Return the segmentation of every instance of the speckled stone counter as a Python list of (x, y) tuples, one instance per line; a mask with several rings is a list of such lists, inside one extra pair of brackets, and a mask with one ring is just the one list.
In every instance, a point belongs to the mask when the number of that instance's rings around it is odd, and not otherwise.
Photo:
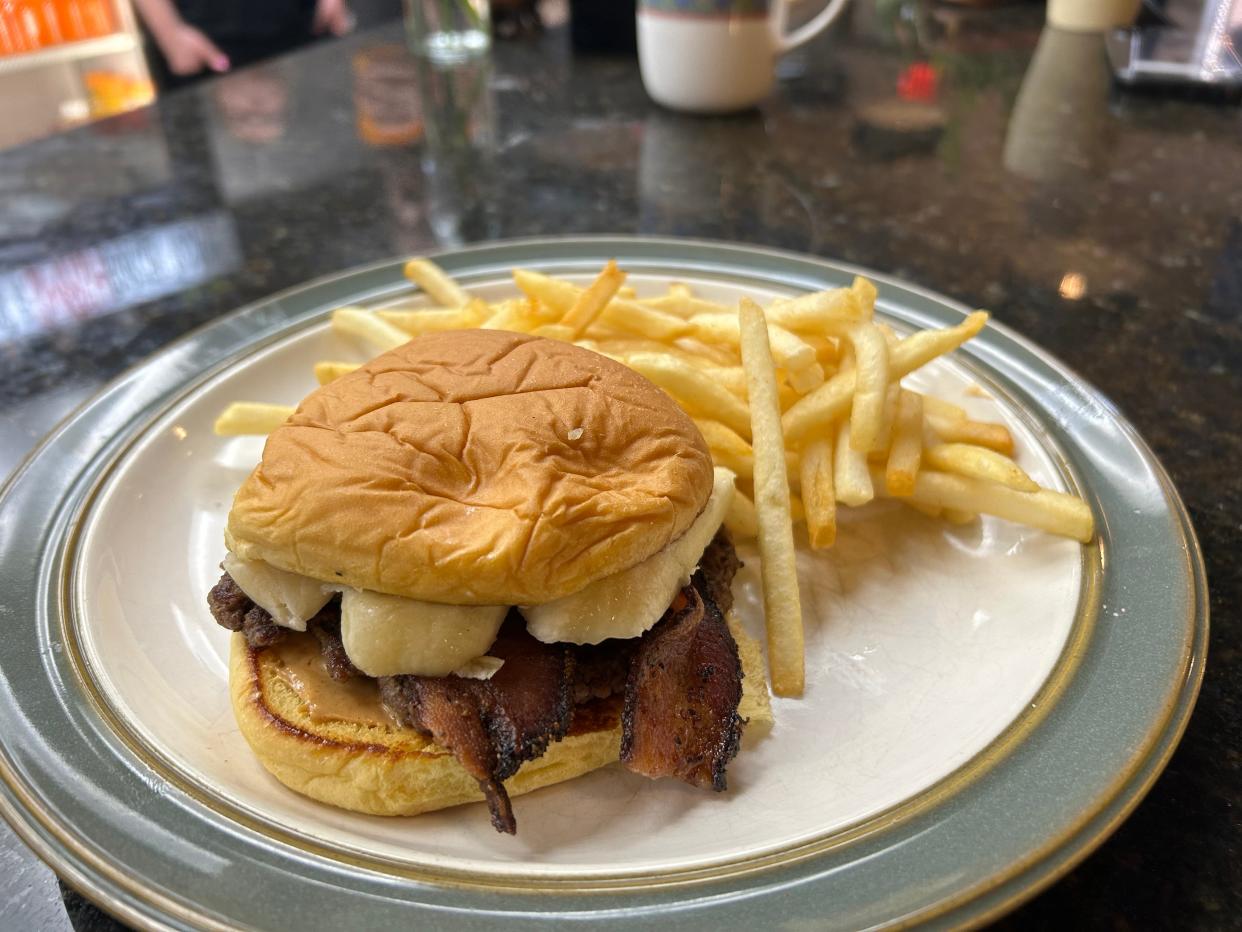
[[(562, 30), (498, 45), (491, 62), (447, 76), (420, 69), (402, 53), (400, 25), (371, 30), (164, 98), (156, 107), (0, 154), (0, 474), (7, 473), (58, 419), (112, 376), (188, 330), (255, 298), (363, 262), (498, 237), (607, 232), (691, 235), (778, 246), (859, 263), (985, 307), (1080, 371), (1133, 420), (1171, 472), (1193, 514), (1209, 567), (1214, 625), (1207, 679), (1184, 741), (1150, 795), (1107, 843), (1068, 876), (1001, 923), (1007, 927), (1232, 928), (1242, 924), (1242, 857), (1238, 852), (1242, 721), (1239, 532), (1242, 528), (1242, 137), (1237, 107), (1119, 94), (1110, 87), (1099, 38), (1045, 33), (1029, 8), (970, 15), (944, 8), (911, 21), (879, 18), (864, 3), (850, 24), (783, 63), (780, 92), (757, 112), (704, 120), (661, 111), (645, 98), (634, 59), (574, 57)], [(51, 877), (5, 829), (0, 831), (0, 928), (69, 928), (69, 919)], [(72, 901), (76, 926), (105, 928), (102, 915)]]

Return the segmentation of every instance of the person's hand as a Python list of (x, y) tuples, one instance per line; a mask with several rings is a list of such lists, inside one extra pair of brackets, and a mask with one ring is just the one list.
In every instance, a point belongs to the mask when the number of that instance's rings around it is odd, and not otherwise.
[(178, 75), (194, 75), (206, 68), (216, 72), (226, 72), (230, 66), (228, 58), (206, 35), (196, 28), (184, 23), (178, 23), (170, 28), (162, 35), (156, 35), (156, 39), (172, 73)]
[(317, 0), (312, 27), (315, 34), (329, 33), (335, 36), (343, 36), (352, 30), (354, 25), (354, 19), (345, 0)]

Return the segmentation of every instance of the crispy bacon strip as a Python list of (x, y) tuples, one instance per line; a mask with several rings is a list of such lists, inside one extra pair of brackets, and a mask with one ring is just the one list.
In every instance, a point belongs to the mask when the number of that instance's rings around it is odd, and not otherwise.
[(627, 680), (622, 721), (621, 761), (631, 770), (649, 777), (674, 776), (702, 789), (726, 790), (726, 766), (739, 750), (743, 721), (736, 712), (742, 696), (742, 670), (737, 647), (716, 604), (692, 585), (680, 592), (667, 614), (640, 642)]
[[(737, 752), (743, 722), (736, 713), (741, 696), (741, 669), (736, 646), (720, 612), (732, 603), (730, 585), (739, 563), (727, 534), (722, 529), (705, 552), (690, 586), (681, 591), (663, 619), (643, 637), (578, 647), (546, 645), (529, 636), (520, 617), (511, 614), (489, 654), (506, 660), (492, 680), (407, 676), (379, 678), (382, 698), (399, 721), (424, 733), (448, 750), (479, 783), (489, 804), (493, 824), (500, 832), (515, 833), (516, 823), (503, 781), (568, 733), (570, 728), (593, 731), (615, 722), (624, 691), (622, 759), (631, 770), (653, 777), (676, 776), (698, 786), (725, 789), (725, 767)], [(255, 651), (287, 635), (224, 574), (207, 597), (212, 613), (223, 627), (242, 631)], [(307, 626), (319, 641), (327, 670), (338, 681), (361, 675), (349, 661), (340, 639), (339, 599), (333, 599)]]
[(523, 762), (542, 756), (550, 742), (562, 739), (568, 731), (573, 713), (573, 654), (567, 647), (543, 644), (526, 633), (520, 617), (510, 617), (489, 653), (506, 661), (490, 680), (471, 680), (454, 676), (438, 677), (400, 676), (379, 678), (381, 697), (401, 722), (430, 736), (451, 753), (478, 782), (487, 800), (496, 830), (514, 835), (517, 827), (503, 781), (514, 774)]
[(693, 578), (692, 583), (707, 600), (714, 602), (721, 613), (727, 613), (733, 605), (732, 581), (741, 564), (727, 530), (722, 526), (706, 549), (700, 561), (699, 569)]

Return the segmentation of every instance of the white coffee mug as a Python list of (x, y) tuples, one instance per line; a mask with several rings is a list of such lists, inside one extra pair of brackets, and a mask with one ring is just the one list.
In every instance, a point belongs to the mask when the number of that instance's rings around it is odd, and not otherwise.
[(776, 58), (821, 33), (840, 13), (848, 0), (828, 0), (827, 6), (807, 23), (787, 33), (788, 0), (639, 0), (637, 11), (637, 35), (641, 73), (645, 87), (654, 101), (674, 109), (708, 113), (733, 111), (756, 105), (770, 93), (774, 80)]
[(1100, 32), (1131, 25), (1136, 21), (1141, 5), (1141, 0), (1049, 0), (1047, 8), (1047, 24), (1058, 29), (1083, 32)]

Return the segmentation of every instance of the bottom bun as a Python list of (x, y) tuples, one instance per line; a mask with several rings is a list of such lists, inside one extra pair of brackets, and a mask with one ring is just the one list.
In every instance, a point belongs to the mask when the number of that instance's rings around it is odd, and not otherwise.
[[(412, 729), (349, 721), (313, 721), (301, 696), (289, 684), (273, 651), (251, 650), (240, 633), (233, 634), (230, 652), (230, 691), (234, 712), (242, 733), (263, 766), (284, 785), (315, 800), (357, 812), (391, 816), (411, 815), (485, 799), (477, 783), (451, 754)], [(580, 709), (570, 733), (537, 759), (525, 763), (504, 785), (510, 797), (571, 779), (619, 759), (621, 734), (619, 697), (594, 702)], [(771, 726), (772, 720), (759, 646), (730, 616), (729, 623), (738, 645), (745, 677), (740, 714), (748, 719), (747, 740)]]

